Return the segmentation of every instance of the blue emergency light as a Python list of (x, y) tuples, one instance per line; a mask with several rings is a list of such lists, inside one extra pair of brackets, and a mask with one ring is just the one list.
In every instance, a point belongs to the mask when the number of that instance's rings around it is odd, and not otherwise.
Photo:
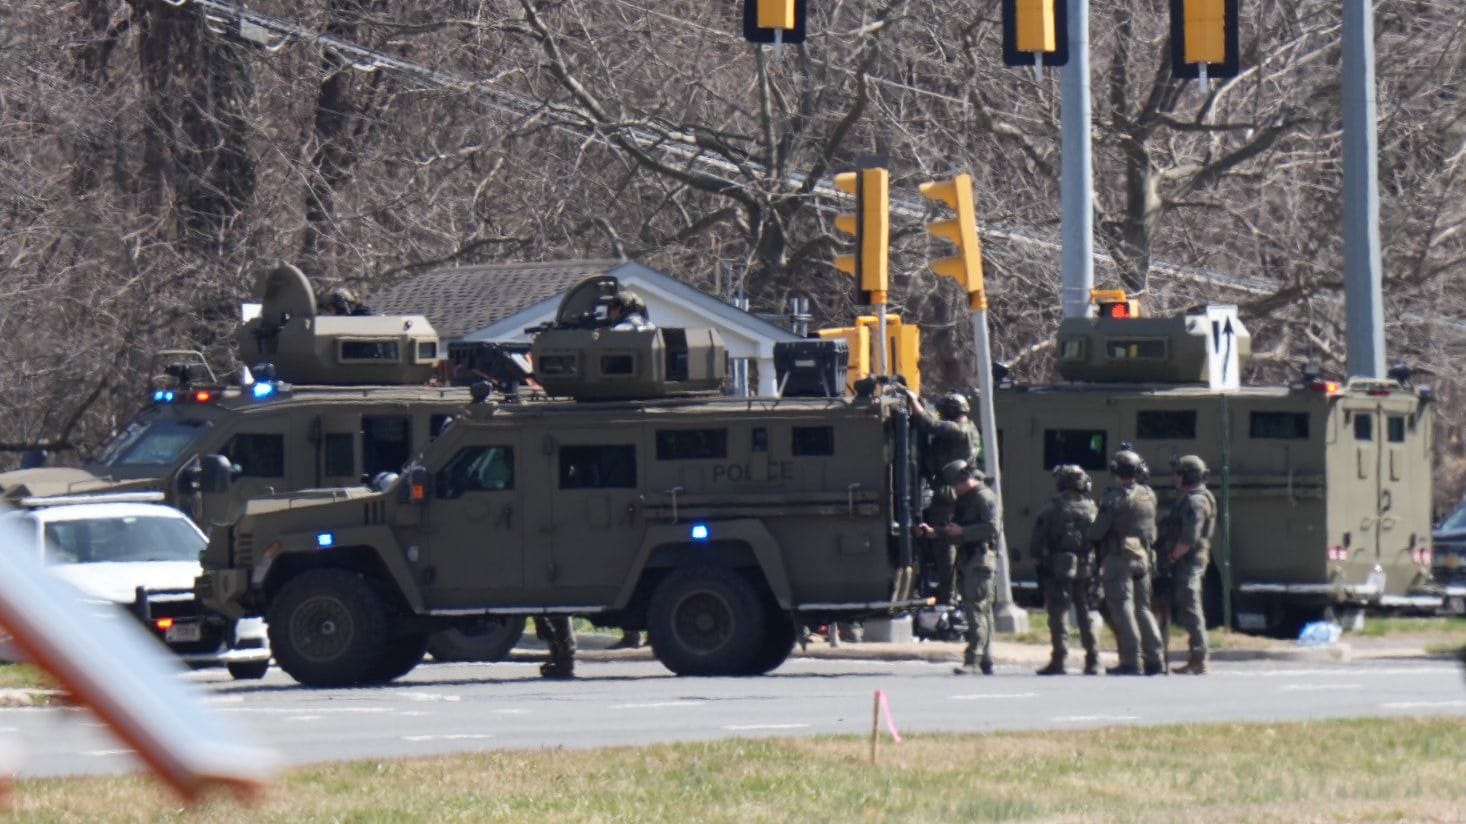
[(274, 394), (276, 387), (272, 382), (266, 381), (259, 381), (254, 384), (252, 388), (252, 393), (254, 398), (259, 399), (267, 398)]
[(708, 541), (710, 532), (708, 525), (703, 523), (696, 523), (691, 526), (690, 536), (692, 541)]
[(325, 532), (321, 533), (318, 533), (316, 537), (318, 548), (331, 548), (334, 544), (334, 534), (330, 532)]

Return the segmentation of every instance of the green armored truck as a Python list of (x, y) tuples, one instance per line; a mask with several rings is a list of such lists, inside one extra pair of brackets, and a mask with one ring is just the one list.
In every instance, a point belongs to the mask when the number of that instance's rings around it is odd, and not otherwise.
[[(540, 331), (532, 346), (537, 379), (551, 400), (484, 397), (467, 408), (389, 489), (342, 488), (251, 501), (233, 524), (213, 531), (196, 591), (206, 604), (227, 616), (266, 616), (277, 663), (299, 682), (316, 687), (388, 681), (409, 671), (421, 656), (427, 635), (468, 617), (573, 614), (622, 629), (646, 629), (655, 656), (675, 674), (760, 674), (779, 666), (793, 649), (798, 625), (884, 614), (918, 604), (911, 592), (912, 473), (890, 468), (907, 464), (913, 438), (902, 396), (872, 392), (856, 398), (749, 399), (720, 396), (727, 356), (712, 329), (610, 329), (593, 311), (609, 287), (595, 278), (566, 294), (552, 326)], [(209, 482), (206, 499), (228, 484)]]
[(1038, 596), (1038, 583), (1024, 541), (1036, 512), (1053, 494), (1052, 467), (1077, 463), (1093, 476), (1097, 495), (1109, 482), (1108, 457), (1127, 442), (1147, 460), (1163, 512), (1174, 492), (1170, 462), (1181, 455), (1198, 454), (1211, 470), (1207, 483), (1218, 499), (1219, 518), (1204, 589), (1208, 620), (1221, 622), (1227, 595), (1238, 628), (1290, 635), (1326, 612), (1382, 607), (1436, 608), (1442, 596), (1430, 586), (1432, 422), (1428, 393), (1394, 379), (1330, 381), (1311, 373), (1289, 386), (1241, 386), (1239, 368), (1251, 352), (1248, 335), (1232, 307), (1211, 306), (1170, 317), (1107, 316), (1064, 320), (1058, 332), (1058, 369), (1065, 382), (1046, 386), (1006, 385), (994, 397), (1001, 447), (1006, 531), (1014, 552), (1014, 581), (1019, 595)]

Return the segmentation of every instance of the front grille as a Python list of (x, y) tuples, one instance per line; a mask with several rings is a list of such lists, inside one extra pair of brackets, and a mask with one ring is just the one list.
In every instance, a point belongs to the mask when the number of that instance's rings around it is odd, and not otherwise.
[(248, 532), (240, 532), (235, 534), (234, 543), (234, 559), (233, 564), (235, 568), (248, 569), (252, 568), (254, 560), (253, 541), (253, 534)]

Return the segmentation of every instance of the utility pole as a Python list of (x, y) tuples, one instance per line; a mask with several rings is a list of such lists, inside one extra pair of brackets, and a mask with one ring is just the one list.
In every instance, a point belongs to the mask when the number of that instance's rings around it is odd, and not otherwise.
[(1383, 378), (1385, 371), (1377, 168), (1377, 127), (1373, 11), (1371, 0), (1344, 0), (1342, 36), (1343, 183), (1342, 224), (1345, 269), (1348, 373), (1352, 377)]

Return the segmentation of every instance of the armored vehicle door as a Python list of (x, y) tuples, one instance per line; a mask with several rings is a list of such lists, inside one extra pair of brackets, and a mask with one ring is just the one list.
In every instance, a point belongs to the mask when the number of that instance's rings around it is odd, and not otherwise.
[(558, 605), (603, 604), (614, 598), (628, 575), (644, 533), (640, 490), (642, 469), (640, 462), (642, 427), (612, 425), (595, 429), (559, 430), (541, 437), (540, 450), (548, 469), (543, 503), (536, 503), (526, 561), (526, 576), (529, 587), (548, 587), (552, 592), (548, 599)]
[(438, 609), (497, 603), (516, 604), (525, 602), (523, 537), (525, 521), (526, 457), (518, 431), (507, 429), (478, 431), (464, 441), (434, 473), (429, 509), (422, 520), (418, 564), (429, 606)]
[[(237, 475), (230, 489), (230, 497), (237, 502), (266, 497), (298, 488), (289, 481), (309, 471), (308, 454), (301, 450), (287, 450), (286, 445), (303, 435), (292, 430), (293, 422), (281, 415), (255, 416), (236, 428), (224, 425), (212, 430), (198, 442), (195, 457), (214, 453), (223, 454), (237, 469)], [(190, 459), (176, 468), (168, 489), (177, 490), (178, 473), (185, 471), (194, 463)]]
[[(1062, 464), (1076, 464), (1089, 473), (1094, 483), (1093, 495), (1097, 498), (1106, 484), (1109, 455), (1118, 448), (1116, 411), (1111, 407), (1096, 403), (1080, 404), (1085, 399), (1049, 397), (1043, 400), (1044, 411), (1016, 408), (1028, 413), (1006, 418), (1001, 436), (1002, 487), (1005, 509), (1005, 528), (1011, 547), (1020, 553), (1013, 577), (1031, 581), (1034, 575), (1027, 542), (1035, 514), (1056, 492), (1051, 469)], [(1074, 405), (1071, 412), (1048, 411), (1062, 406)]]
[(1430, 423), (1419, 420), (1412, 395), (1382, 393), (1350, 393), (1340, 400), (1336, 411), (1338, 432), (1335, 457), (1339, 464), (1332, 473), (1331, 497), (1339, 486), (1349, 491), (1343, 505), (1350, 537), (1351, 561), (1382, 565), (1387, 574), (1386, 582), (1401, 588), (1407, 581), (1397, 581), (1392, 566), (1412, 564), (1411, 550), (1425, 538), (1414, 525), (1429, 523), (1429, 485), (1420, 479), (1431, 470), (1426, 431)]

